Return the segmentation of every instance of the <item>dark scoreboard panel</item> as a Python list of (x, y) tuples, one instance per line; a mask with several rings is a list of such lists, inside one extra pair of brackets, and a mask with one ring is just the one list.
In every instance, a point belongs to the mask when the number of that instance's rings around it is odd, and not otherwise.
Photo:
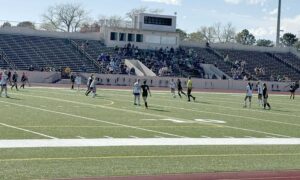
[(172, 26), (172, 18), (155, 17), (149, 16), (144, 16), (144, 24), (158, 25), (167, 26)]

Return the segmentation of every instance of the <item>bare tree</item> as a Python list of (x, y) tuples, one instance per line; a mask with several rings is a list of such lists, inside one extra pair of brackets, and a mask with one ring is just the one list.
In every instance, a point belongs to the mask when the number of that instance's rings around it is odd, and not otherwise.
[(219, 21), (218, 23), (214, 24), (214, 26), (213, 26), (215, 30), (215, 35), (218, 42), (223, 42), (223, 38), (222, 40), (223, 36), (222, 38), (223, 33), (222, 29), (222, 25)]
[(100, 16), (97, 22), (97, 24), (101, 27), (122, 27), (122, 24), (124, 27), (124, 20), (121, 16), (115, 15), (107, 17), (105, 16)]
[(236, 34), (236, 30), (235, 29), (230, 22), (226, 24), (223, 29), (222, 38), (224, 43), (234, 42)]
[(74, 4), (68, 3), (66, 4), (61, 4), (53, 6), (50, 6), (47, 11), (43, 14), (43, 23), (41, 27), (47, 30), (56, 30), (66, 32), (75, 32), (79, 30), (81, 25), (88, 19), (88, 14), (86, 10), (79, 4)]
[(213, 42), (215, 41), (215, 37), (216, 31), (215, 33), (215, 28), (212, 26), (207, 27), (203, 26), (204, 27), (201, 27), (199, 31), (205, 39), (207, 42)]

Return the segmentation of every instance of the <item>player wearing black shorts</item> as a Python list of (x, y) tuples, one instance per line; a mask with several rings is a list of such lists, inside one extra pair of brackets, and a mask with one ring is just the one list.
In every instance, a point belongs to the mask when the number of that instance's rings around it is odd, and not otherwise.
[(145, 105), (145, 108), (148, 109), (148, 105), (147, 101), (148, 93), (151, 97), (151, 94), (149, 86), (148, 87), (147, 82), (146, 79), (141, 87), (142, 91), (142, 97), (144, 101)]
[(179, 79), (177, 80), (177, 84), (178, 94), (180, 98), (182, 98), (181, 94), (185, 95), (186, 97), (186, 93), (183, 92), (183, 89), (181, 84), (181, 80)]
[(92, 75), (88, 78), (87, 85), (87, 90), (85, 94), (87, 97), (91, 91), (92, 93), (91, 85), (94, 79), (94, 74), (90, 74)]
[(298, 86), (295, 82), (290, 85), (290, 90), (291, 96), (290, 94), (290, 99), (293, 99), (291, 98), (295, 99), (295, 91), (299, 88), (299, 84)]
[(269, 103), (268, 102), (268, 91), (266, 83), (264, 83), (263, 86), (263, 100), (264, 104), (263, 102), (264, 106), (264, 108), (265, 110), (267, 105), (270, 111), (271, 109), (271, 107)]
[(18, 76), (17, 72), (14, 72), (13, 76), (12, 77), (12, 83), (11, 90), (13, 90), (14, 86), (18, 92), (18, 83), (17, 85), (18, 80)]

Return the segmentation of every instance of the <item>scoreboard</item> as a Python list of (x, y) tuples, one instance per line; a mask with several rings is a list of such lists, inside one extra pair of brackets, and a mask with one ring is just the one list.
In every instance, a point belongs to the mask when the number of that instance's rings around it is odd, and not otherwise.
[(176, 16), (172, 16), (162, 15), (152, 14), (143, 13), (135, 15), (134, 24), (135, 29), (144, 30), (157, 31), (172, 32), (176, 32)]

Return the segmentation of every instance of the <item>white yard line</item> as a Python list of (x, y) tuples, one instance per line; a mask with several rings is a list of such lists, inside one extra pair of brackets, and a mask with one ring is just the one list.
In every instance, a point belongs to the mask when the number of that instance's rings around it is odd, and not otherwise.
[(81, 136), (76, 136), (81, 139), (85, 139), (85, 138)]
[(153, 136), (156, 138), (164, 138), (166, 137), (158, 136)]
[(115, 123), (106, 121), (93, 118), (86, 117), (72, 114), (56, 111), (54, 111), (46, 109), (36, 107), (32, 106), (25, 105), (14, 103), (7, 102), (3, 101), (0, 101), (1, 102), (7, 104), (13, 105), (21, 107), (30, 108), (28, 109), (33, 109), (41, 111), (48, 112), (56, 114), (60, 114), (61, 115), (73, 117), (77, 118), (84, 119), (91, 121), (100, 122), (108, 124), (120, 126), (138, 130), (150, 132), (160, 134), (176, 137), (184, 138), (184, 136), (182, 136), (174, 134), (164, 132), (153, 130), (142, 128), (134, 126), (131, 126), (123, 124)]
[(113, 137), (108, 136), (104, 136), (104, 138), (113, 139)]
[(32, 140), (0, 140), (0, 148), (31, 148), (54, 147), (102, 147), (125, 146), (190, 146), (203, 145), (207, 146), (214, 145), (223, 145), (227, 146), (236, 145), (300, 145), (300, 138), (237, 138), (138, 138), (140, 139), (132, 138), (118, 138), (110, 139), (104, 138), (106, 139), (70, 139)]
[(140, 137), (134, 136), (128, 136), (131, 138), (138, 138)]
[(14, 126), (2, 123), (0, 123), (0, 125), (14, 129), (21, 130), (19, 131), (30, 132), (28, 133), (39, 135), (47, 138), (54, 139), (58, 139), (55, 137), (51, 136), (37, 132), (22, 128), (21, 128)]
[[(100, 107), (104, 109), (108, 109), (113, 110), (126, 112), (131, 113), (146, 115), (156, 117), (170, 118), (177, 119), (181, 119), (179, 118), (171, 117), (167, 116), (149, 113), (131, 110), (105, 106), (86, 103), (82, 103), (74, 101), (66, 100), (44, 96), (22, 95), (25, 96), (51, 100), (56, 101), (66, 102), (75, 104), (88, 105), (86, 106)], [(179, 109), (184, 109), (188, 111), (191, 111), (205, 113), (223, 115), (234, 117), (246, 118), (251, 119), (269, 122), (277, 123), (282, 124), (286, 124), (296, 126), (300, 126), (300, 125), (293, 124), (289, 123), (283, 123), (275, 121), (266, 120), (248, 117), (228, 114), (211, 112), (205, 111), (192, 110), (190, 109), (181, 108)], [(237, 127), (225, 125), (219, 125), (217, 126), (240, 130), (258, 133), (270, 135), (274, 136), (290, 138), (292, 136), (289, 136), (278, 134), (261, 131)], [(203, 124), (216, 125), (212, 123), (203, 122), (199, 122), (188, 120), (184, 120), (187, 122), (193, 122)], [(162, 106), (163, 107), (176, 108), (171, 106)], [(171, 136), (183, 137), (185, 136), (173, 135)], [(67, 115), (71, 115), (72, 114), (63, 113)], [(171, 135), (166, 133), (165, 133), (165, 135)], [(109, 123), (110, 122), (104, 121), (105, 122)], [(75, 116), (77, 115), (73, 115), (71, 116)], [(78, 116), (76, 117), (80, 117), (82, 116)], [(156, 106), (160, 106), (161, 105), (158, 105)], [(60, 112), (58, 113), (62, 113), (63, 112)], [(153, 130), (150, 131), (154, 132)], [(55, 111), (54, 111), (52, 112), (57, 112)], [(159, 134), (164, 134), (162, 133), (161, 133)]]

